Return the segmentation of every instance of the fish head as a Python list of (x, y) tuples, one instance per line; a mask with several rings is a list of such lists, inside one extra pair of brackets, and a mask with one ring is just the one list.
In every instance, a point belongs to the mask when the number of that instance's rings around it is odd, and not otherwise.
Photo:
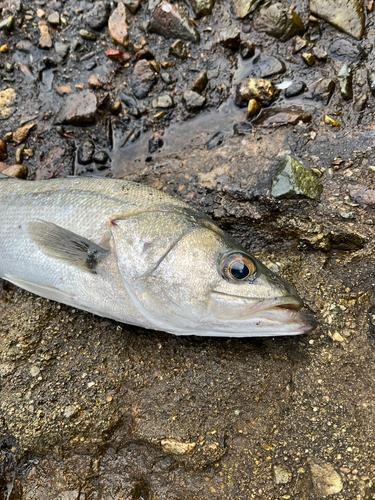
[(133, 218), (116, 221), (114, 231), (115, 250), (119, 269), (124, 285), (135, 306), (141, 314), (157, 328), (176, 334), (191, 334), (213, 336), (232, 336), (239, 337), (289, 335), (309, 332), (316, 327), (316, 320), (300, 310), (303, 306), (303, 302), (293, 287), (265, 266), (207, 218), (194, 212), (160, 212), (144, 213)]

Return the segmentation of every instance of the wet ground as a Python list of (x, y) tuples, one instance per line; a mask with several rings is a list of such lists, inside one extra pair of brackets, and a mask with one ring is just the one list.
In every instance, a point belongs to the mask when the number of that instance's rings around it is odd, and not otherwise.
[[(363, 4), (364, 19), (358, 14), (362, 1), (335, 2), (336, 10), (346, 4), (354, 10), (339, 28), (310, 13), (308, 1), (292, 2), (304, 28), (291, 35), (278, 17), (279, 30), (264, 28), (267, 5), (261, 3), (242, 20), (235, 15), (233, 2), (216, 1), (211, 13), (176, 26), (180, 34), (150, 32), (149, 21), (155, 22), (158, 2), (126, 2), (135, 13), (118, 3), (95, 2), (3, 0), (0, 6), (0, 146), (0, 172), (14, 165), (13, 174), (31, 180), (74, 175), (118, 176), (161, 189), (201, 209), (296, 288), (320, 324), (317, 329), (304, 337), (257, 339), (208, 339), (174, 336), (120, 324), (36, 297), (3, 281), (0, 318), (0, 499), (119, 500), (246, 499), (375, 499), (375, 344), (374, 259), (375, 197), (374, 56), (375, 16), (370, 2)], [(304, 166), (323, 186), (320, 202), (310, 199), (278, 199), (270, 194), (280, 160), (287, 154)], [(247, 102), (240, 108), (237, 88), (248, 76), (272, 82), (273, 93), (257, 99), (261, 112), (248, 118)], [(195, 8), (181, 2), (172, 3), (191, 18)], [(227, 26), (239, 29), (239, 35), (221, 33)], [(120, 26), (107, 18), (117, 10)], [(292, 15), (288, 1), (282, 19)], [(178, 38), (186, 40), (170, 50)], [(200, 42), (192, 41), (198, 29)]]

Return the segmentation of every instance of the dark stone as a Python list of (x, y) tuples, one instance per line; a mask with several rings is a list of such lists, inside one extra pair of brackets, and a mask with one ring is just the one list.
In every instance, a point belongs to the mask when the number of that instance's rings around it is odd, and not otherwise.
[(5, 141), (1, 139), (0, 140), (0, 161), (6, 160), (8, 155), (7, 154), (7, 145)]
[(329, 45), (329, 53), (332, 59), (339, 60), (346, 62), (358, 62), (364, 58), (364, 54), (363, 50), (354, 43), (348, 40), (344, 39), (336, 39), (333, 43)]
[(161, 149), (164, 143), (163, 141), (157, 133), (154, 133), (149, 140), (148, 147), (149, 153), (151, 154), (155, 153), (158, 149)]
[(72, 145), (71, 147), (55, 147), (48, 153), (47, 157), (38, 159), (36, 166), (36, 171), (35, 180), (41, 180), (62, 177), (66, 177), (73, 174), (74, 162), (74, 149)]
[(198, 19), (207, 15), (211, 14), (213, 8), (214, 2), (214, 0), (189, 0), (189, 2), (194, 10), (195, 18)]
[(239, 28), (235, 27), (231, 27), (223, 29), (220, 32), (220, 42), (224, 47), (235, 51), (239, 49), (240, 43), (240, 37), (241, 33)]
[(211, 150), (221, 145), (223, 142), (226, 134), (222, 131), (218, 131), (212, 135), (210, 139), (206, 142), (205, 146), (207, 150)]
[(193, 86), (192, 87), (193, 91), (195, 89), (201, 91), (203, 91), (205, 88), (208, 82), (208, 78), (207, 71), (202, 71), (204, 72), (200, 73), (194, 82)]
[(308, 97), (318, 102), (321, 102), (326, 105), (328, 104), (335, 88), (335, 84), (332, 80), (328, 79), (324, 79), (317, 82), (309, 89), (309, 93)]
[(253, 128), (254, 128), (253, 125), (247, 122), (237, 122), (233, 127), (233, 131), (234, 135), (243, 135), (247, 133), (250, 133)]
[(140, 50), (135, 54), (134, 59), (136, 61), (143, 60), (141, 59), (151, 60), (155, 59), (155, 56), (154, 55), (149, 48), (148, 49), (147, 47)]
[(303, 82), (296, 82), (286, 89), (285, 90), (284, 94), (286, 98), (291, 98), (299, 95), (305, 90), (306, 86), (307, 85)]
[(98, 64), (94, 61), (89, 61), (85, 66), (86, 70), (90, 71), (94, 69), (97, 65)]
[(254, 26), (256, 30), (267, 33), (269, 35), (279, 39), (284, 42), (296, 35), (303, 33), (305, 30), (303, 23), (299, 15), (293, 11), (286, 5), (280, 2), (271, 5), (267, 4), (263, 9), (261, 9), (259, 17), (255, 21)]
[(289, 107), (285, 108), (268, 108), (261, 111), (259, 115), (253, 123), (257, 126), (264, 128), (272, 126), (289, 125), (295, 125), (301, 121), (307, 123), (311, 121), (312, 115), (308, 113), (305, 113), (303, 109), (298, 107)]
[(254, 55), (255, 51), (255, 46), (253, 42), (249, 41), (245, 41), (240, 43), (240, 52), (242, 59), (246, 60), (247, 59), (251, 58)]
[(4, 30), (6, 31), (10, 31), (13, 29), (15, 21), (15, 19), (13, 16), (9, 16), (2, 21), (0, 23), (0, 31)]
[(180, 12), (177, 6), (175, 6), (164, 0), (155, 8), (149, 28), (149, 32), (153, 32), (168, 38), (177, 38), (185, 40), (189, 40), (198, 43), (200, 39), (200, 36), (192, 21), (187, 18), (182, 12)]
[(120, 92), (118, 96), (120, 100), (126, 107), (130, 109), (137, 106), (137, 102), (135, 98), (134, 98), (132, 94), (124, 92)]
[(127, 8), (131, 13), (133, 15), (135, 15), (140, 7), (141, 3), (140, 0), (124, 0), (124, 3)]
[(373, 72), (368, 74), (368, 84), (372, 95), (375, 96), (375, 73)]
[(93, 8), (89, 10), (85, 17), (86, 22), (91, 29), (98, 31), (102, 30), (106, 26), (109, 16), (111, 10), (108, 2), (100, 0), (97, 2), (95, 2)]
[(338, 74), (338, 79), (339, 81), (341, 94), (344, 99), (349, 100), (353, 98), (353, 91), (352, 72), (351, 68), (346, 64), (345, 63)]
[(95, 163), (100, 165), (104, 165), (108, 162), (109, 158), (109, 157), (106, 151), (100, 151), (96, 153), (95, 153), (92, 159)]
[(79, 163), (83, 165), (87, 165), (91, 163), (95, 152), (95, 146), (93, 142), (89, 140), (87, 140), (81, 144), (78, 149), (77, 154), (77, 159)]
[(266, 78), (276, 74), (284, 72), (286, 69), (285, 63), (277, 58), (266, 54), (262, 52), (260, 52), (252, 59), (251, 63), (247, 67), (247, 77), (258, 78)]
[(137, 98), (142, 98), (146, 97), (157, 82), (157, 77), (149, 62), (146, 60), (141, 60), (136, 63), (133, 71), (132, 78), (132, 86), (134, 94)]
[(54, 123), (57, 124), (62, 124), (81, 125), (95, 122), (95, 115), (97, 108), (97, 96), (90, 91), (84, 91), (77, 94), (73, 94), (67, 97), (57, 114)]
[(164, 83), (169, 84), (169, 85), (173, 83), (173, 80), (170, 74), (166, 72), (162, 72), (160, 75)]
[(188, 52), (187, 47), (184, 41), (180, 39), (174, 42), (169, 48), (169, 54), (179, 58), (183, 60), (187, 60)]

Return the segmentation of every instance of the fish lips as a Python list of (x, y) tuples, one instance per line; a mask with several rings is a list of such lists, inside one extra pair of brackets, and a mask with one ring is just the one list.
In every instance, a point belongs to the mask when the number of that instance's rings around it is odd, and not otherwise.
[(318, 324), (316, 320), (312, 315), (300, 310), (304, 305), (302, 299), (297, 295), (287, 295), (275, 298), (255, 298), (229, 295), (221, 292), (211, 292), (210, 297), (211, 312), (217, 320), (229, 321), (248, 322), (253, 326), (259, 325), (259, 330), (265, 322), (269, 325), (273, 323), (277, 331), (282, 327), (283, 331), (279, 334), (298, 334), (307, 333), (315, 329)]

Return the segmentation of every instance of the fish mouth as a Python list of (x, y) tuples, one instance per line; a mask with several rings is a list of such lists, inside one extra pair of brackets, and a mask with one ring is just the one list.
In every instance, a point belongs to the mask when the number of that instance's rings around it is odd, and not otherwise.
[(312, 315), (300, 310), (304, 305), (302, 299), (296, 294), (267, 299), (236, 296), (231, 295), (220, 292), (211, 292), (210, 297), (211, 312), (217, 320), (230, 321), (236, 324), (248, 325), (251, 330), (259, 331), (261, 335), (278, 335), (299, 334), (308, 333), (315, 329), (318, 324), (316, 320)]

